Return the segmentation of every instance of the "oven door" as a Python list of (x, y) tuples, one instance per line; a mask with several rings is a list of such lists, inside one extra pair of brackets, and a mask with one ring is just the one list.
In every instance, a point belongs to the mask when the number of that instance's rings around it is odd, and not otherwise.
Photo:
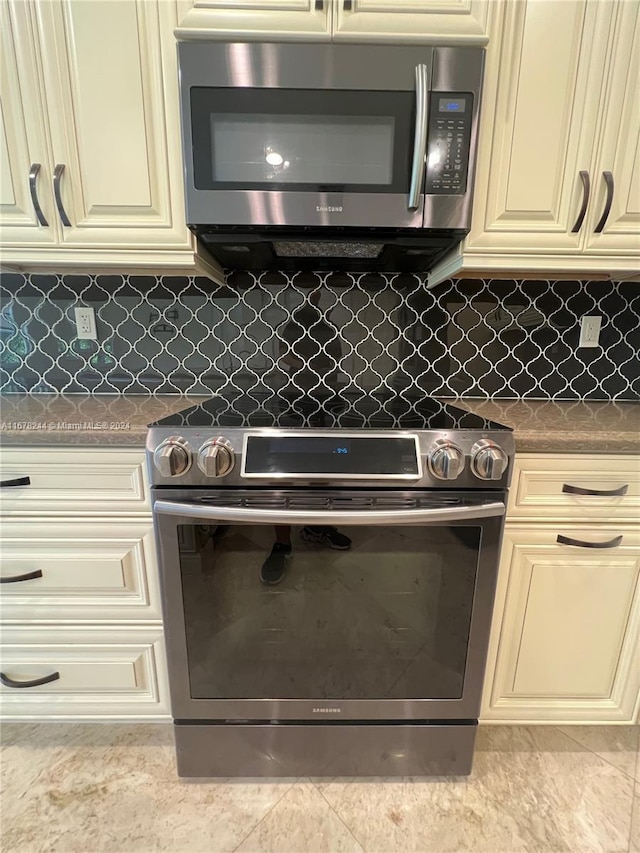
[(192, 226), (304, 226), (421, 228), (423, 224), (425, 160), (429, 85), (434, 48), (362, 46), (179, 43), (187, 221)]
[[(205, 491), (196, 499), (193, 493), (165, 490), (156, 495), (154, 508), (161, 567), (173, 717), (178, 720), (472, 720), (478, 717), (505, 506), (503, 492), (485, 493), (369, 492)], [(264, 586), (259, 573), (278, 536), (292, 542), (284, 579), (276, 586)], [(329, 525), (351, 540), (343, 551), (305, 541)]]

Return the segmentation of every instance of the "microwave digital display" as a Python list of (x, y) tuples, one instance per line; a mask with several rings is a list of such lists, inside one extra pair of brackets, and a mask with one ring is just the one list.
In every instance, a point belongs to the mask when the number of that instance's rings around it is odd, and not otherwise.
[(463, 113), (466, 109), (466, 104), (465, 100), (454, 100), (447, 98), (439, 98), (439, 112), (452, 112)]

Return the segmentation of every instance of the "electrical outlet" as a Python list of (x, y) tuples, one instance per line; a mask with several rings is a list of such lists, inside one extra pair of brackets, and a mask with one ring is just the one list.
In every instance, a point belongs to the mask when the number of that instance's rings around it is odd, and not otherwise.
[(97, 333), (94, 309), (90, 307), (77, 307), (74, 309), (77, 329), (77, 338), (80, 340), (97, 340)]
[(598, 315), (592, 316), (582, 316), (580, 322), (580, 330), (579, 347), (586, 348), (595, 348), (600, 346), (599, 341), (602, 317)]

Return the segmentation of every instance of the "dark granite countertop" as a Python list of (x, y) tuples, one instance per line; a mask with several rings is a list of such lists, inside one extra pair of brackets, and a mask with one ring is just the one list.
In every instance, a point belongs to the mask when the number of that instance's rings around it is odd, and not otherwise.
[[(4, 445), (43, 446), (144, 446), (148, 423), (199, 402), (207, 398), (170, 395), (155, 397), (137, 396), (31, 395), (9, 394), (0, 400), (0, 439)], [(624, 403), (575, 401), (485, 400), (462, 399), (447, 401), (514, 428), (517, 452), (640, 453), (640, 403), (628, 402)]]

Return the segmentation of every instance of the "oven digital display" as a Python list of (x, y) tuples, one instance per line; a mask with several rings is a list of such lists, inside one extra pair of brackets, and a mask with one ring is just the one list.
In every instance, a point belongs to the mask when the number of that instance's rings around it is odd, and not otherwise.
[(243, 474), (250, 476), (291, 475), (302, 475), (322, 477), (357, 476), (419, 476), (416, 442), (413, 437), (345, 437), (339, 436), (248, 436)]

